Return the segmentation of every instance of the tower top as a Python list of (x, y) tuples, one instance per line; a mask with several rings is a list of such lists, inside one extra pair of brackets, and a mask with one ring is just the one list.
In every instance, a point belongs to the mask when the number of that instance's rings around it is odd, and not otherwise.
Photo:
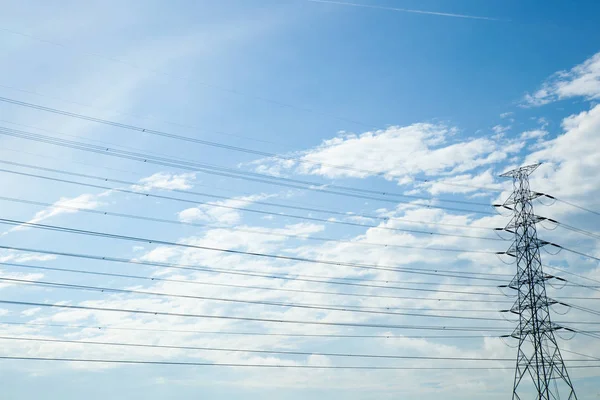
[(536, 170), (541, 164), (542, 163), (537, 163), (529, 165), (520, 167), (506, 172), (500, 175), (500, 177), (507, 177), (514, 178), (522, 176), (528, 176)]

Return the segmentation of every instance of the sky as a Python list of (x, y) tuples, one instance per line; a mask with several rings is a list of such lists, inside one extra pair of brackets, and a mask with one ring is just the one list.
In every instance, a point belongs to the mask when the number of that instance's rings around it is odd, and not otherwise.
[[(500, 254), (511, 246), (512, 234), (494, 229), (508, 225), (511, 211), (496, 207), (511, 195), (512, 182), (499, 174), (523, 165), (542, 163), (531, 176), (531, 190), (548, 195), (534, 200), (535, 214), (557, 221), (537, 224), (540, 239), (563, 247), (545, 246), (540, 250), (545, 272), (567, 281), (548, 280), (548, 297), (577, 307), (553, 306), (551, 316), (557, 324), (585, 332), (597, 332), (599, 295), (600, 150), (600, 3), (592, 2), (441, 0), (356, 0), (352, 2), (316, 0), (49, 1), (1, 1), (0, 30), (0, 357), (142, 361), (158, 365), (0, 359), (2, 399), (161, 399), (165, 398), (258, 399), (383, 399), (394, 398), (501, 399), (511, 396), (517, 350), (510, 335), (516, 327), (515, 316), (504, 312), (514, 301), (512, 290), (504, 288), (516, 271), (513, 258)], [(556, 331), (556, 336), (579, 399), (600, 396), (600, 349), (599, 335)]]

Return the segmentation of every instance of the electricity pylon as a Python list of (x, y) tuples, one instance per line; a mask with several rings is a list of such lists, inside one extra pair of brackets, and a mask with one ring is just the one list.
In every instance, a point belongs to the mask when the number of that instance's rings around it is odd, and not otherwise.
[(514, 234), (514, 241), (506, 254), (516, 258), (517, 273), (507, 287), (517, 291), (517, 299), (510, 311), (519, 317), (518, 325), (511, 336), (518, 340), (518, 350), (512, 400), (533, 398), (539, 400), (561, 399), (576, 400), (577, 398), (553, 332), (562, 328), (551, 321), (549, 307), (557, 302), (547, 298), (545, 282), (549, 277), (543, 273), (540, 252), (540, 247), (548, 243), (537, 239), (536, 224), (542, 219), (534, 214), (532, 201), (540, 195), (530, 190), (529, 176), (540, 164), (535, 164), (515, 169), (500, 176), (513, 179), (513, 192), (503, 206), (513, 210), (513, 217), (504, 230)]

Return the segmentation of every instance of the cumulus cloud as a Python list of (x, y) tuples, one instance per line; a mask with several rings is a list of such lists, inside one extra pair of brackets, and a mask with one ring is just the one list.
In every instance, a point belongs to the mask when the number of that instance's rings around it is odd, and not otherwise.
[(506, 159), (508, 155), (519, 151), (523, 145), (516, 143), (510, 143), (483, 137), (457, 140), (457, 129), (442, 125), (420, 123), (402, 127), (395, 126), (384, 130), (372, 131), (361, 134), (342, 134), (337, 137), (323, 141), (321, 145), (299, 154), (300, 161), (261, 160), (260, 167), (265, 171), (275, 170), (279, 173), (293, 168), (296, 173), (319, 175), (330, 178), (347, 177), (363, 178), (378, 175), (390, 180), (397, 180), (403, 183), (410, 182), (410, 177), (421, 173), (430, 176), (447, 173), (465, 172), (481, 166), (493, 164)]
[(196, 175), (192, 173), (175, 174), (164, 172), (160, 172), (139, 180), (139, 184), (134, 186), (135, 190), (140, 190), (147, 191), (155, 189), (164, 190), (187, 190), (192, 188)]
[(10, 250), (0, 250), (0, 262), (10, 262), (23, 263), (33, 261), (47, 261), (56, 259), (56, 255), (39, 254), (33, 253), (21, 252)]
[(494, 125), (496, 126), (492, 127), (492, 131), (497, 135), (500, 135), (510, 130), (511, 128), (511, 126), (507, 125)]
[(30, 317), (38, 313), (42, 310), (40, 307), (36, 307), (34, 308), (30, 308), (25, 310), (21, 312), (21, 315), (26, 317)]
[(528, 106), (539, 106), (560, 100), (576, 97), (583, 97), (591, 100), (600, 98), (600, 52), (568, 71), (559, 71), (542, 84), (541, 88), (531, 94), (527, 94), (524, 99), (524, 104)]
[[(27, 222), (31, 224), (38, 223), (50, 218), (65, 214), (70, 214), (77, 213), (81, 209), (94, 209), (100, 207), (103, 203), (98, 200), (100, 197), (104, 196), (109, 192), (104, 192), (98, 195), (90, 194), (83, 194), (73, 198), (66, 198), (62, 197), (51, 206), (38, 212)], [(27, 229), (27, 225), (20, 225), (11, 229), (9, 232)]]
[(497, 182), (497, 172), (492, 169), (488, 169), (478, 174), (462, 174), (449, 177), (444, 177), (428, 182), (419, 184), (417, 189), (425, 190), (431, 194), (436, 195), (444, 193), (470, 193), (477, 192), (481, 195), (495, 196), (497, 192), (502, 190), (503, 184)]
[(549, 133), (545, 130), (541, 129), (535, 129), (537, 130), (532, 130), (523, 132), (520, 136), (520, 138), (524, 140), (539, 139), (544, 137)]
[[(41, 273), (26, 273), (4, 270), (0, 269), (0, 285), (0, 289), (3, 289), (17, 285), (19, 284), (13, 281), (7, 280), (3, 280), (6, 279), (32, 280), (34, 280), (42, 278), (45, 275)], [(35, 311), (31, 314), (25, 313), (21, 315), (27, 316), (34, 315)]]
[(223, 224), (233, 224), (241, 221), (241, 212), (234, 208), (243, 208), (253, 203), (267, 198), (272, 196), (261, 194), (255, 195), (239, 197), (186, 209), (178, 213), (179, 219), (184, 222), (205, 221), (217, 222)]
[(600, 194), (600, 158), (597, 151), (600, 147), (600, 104), (588, 110), (565, 118), (562, 123), (564, 133), (551, 140), (541, 143), (538, 150), (527, 156), (526, 163), (545, 162), (540, 168), (540, 172), (531, 177), (538, 186), (559, 196), (576, 197), (585, 202), (590, 202)]

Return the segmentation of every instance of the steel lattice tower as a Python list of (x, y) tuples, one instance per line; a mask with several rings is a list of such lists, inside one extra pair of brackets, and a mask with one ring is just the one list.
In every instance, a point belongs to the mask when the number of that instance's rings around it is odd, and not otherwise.
[(543, 273), (540, 252), (540, 248), (547, 243), (537, 238), (536, 224), (541, 220), (534, 214), (532, 201), (539, 195), (529, 189), (529, 176), (540, 164), (536, 164), (519, 168), (505, 173), (500, 176), (513, 179), (513, 192), (503, 206), (512, 209), (514, 214), (505, 230), (514, 234), (514, 241), (506, 254), (516, 258), (517, 273), (507, 287), (517, 291), (517, 299), (510, 311), (519, 316), (518, 325), (511, 336), (518, 340), (518, 350), (512, 400), (519, 399), (534, 398), (540, 400), (558, 399), (562, 398), (572, 400), (577, 399), (554, 334), (561, 327), (551, 322), (549, 307), (557, 302), (547, 299), (545, 282), (549, 277)]

